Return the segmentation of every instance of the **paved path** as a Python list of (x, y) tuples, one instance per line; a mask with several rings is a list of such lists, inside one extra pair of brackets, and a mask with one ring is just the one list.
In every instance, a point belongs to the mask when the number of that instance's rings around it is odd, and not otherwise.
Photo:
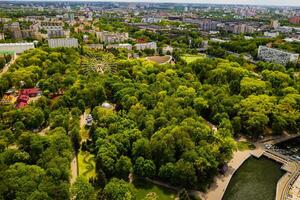
[(37, 133), (41, 136), (45, 136), (48, 131), (50, 130), (50, 126), (49, 126), (45, 128), (39, 132)]
[(14, 55), (9, 63), (6, 64), (0, 73), (0, 76), (7, 72), (9, 68), (15, 61), (17, 59), (17, 55)]
[(71, 183), (72, 185), (75, 181), (78, 175), (78, 166), (77, 157), (74, 153), (73, 155), (73, 158), (71, 162)]
[[(73, 184), (78, 176), (79, 169), (78, 164), (78, 160), (77, 156), (74, 151), (73, 156), (73, 158), (71, 162), (71, 184)], [(86, 122), (85, 118), (86, 120), (86, 113), (84, 112), (80, 117), (80, 129), (83, 129), (85, 126)]]
[(293, 172), (289, 172), (284, 175), (279, 181), (277, 185), (276, 196), (276, 200), (287, 200), (289, 195), (289, 193), (295, 183), (297, 184), (297, 178), (299, 177), (300, 173), (300, 167), (299, 163), (295, 162), (291, 162), (290, 165), (292, 165), (293, 169)]
[(300, 200), (300, 176), (298, 175), (295, 179), (294, 183), (293, 183), (291, 188), (289, 189), (288, 194), (289, 194), (287, 198), (286, 196), (286, 200)]
[(86, 116), (87, 118), (86, 113), (85, 111), (80, 117), (80, 127), (81, 129), (85, 127), (84, 126), (86, 125)]

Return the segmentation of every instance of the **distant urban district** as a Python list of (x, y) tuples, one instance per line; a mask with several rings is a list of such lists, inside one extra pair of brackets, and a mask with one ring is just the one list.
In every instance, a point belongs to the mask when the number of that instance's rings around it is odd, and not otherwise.
[(95, 200), (169, 200), (173, 199), (186, 200), (192, 199), (213, 200), (300, 200), (300, 148), (298, 135), (300, 127), (300, 7), (264, 7), (260, 6), (156, 3), (70, 2), (37, 2), (1, 1), (0, 8), (0, 199), (35, 200)]

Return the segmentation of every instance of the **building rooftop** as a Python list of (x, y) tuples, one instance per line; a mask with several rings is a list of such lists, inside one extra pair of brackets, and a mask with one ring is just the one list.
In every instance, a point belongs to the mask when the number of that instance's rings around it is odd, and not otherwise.
[(28, 43), (0, 43), (0, 46), (10, 46), (21, 45), (25, 45), (23, 46), (28, 45), (34, 45), (34, 43), (30, 43), (26, 42)]

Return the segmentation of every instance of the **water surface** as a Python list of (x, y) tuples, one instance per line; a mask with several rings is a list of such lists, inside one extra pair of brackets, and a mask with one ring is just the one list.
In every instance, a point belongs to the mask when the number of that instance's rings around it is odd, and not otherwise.
[(276, 187), (277, 183), (280, 178), (284, 173), (280, 168), (281, 164), (271, 160), (263, 156), (259, 159), (251, 157), (244, 162), (240, 168), (236, 171), (231, 180), (224, 195), (222, 200), (274, 200), (276, 195)]

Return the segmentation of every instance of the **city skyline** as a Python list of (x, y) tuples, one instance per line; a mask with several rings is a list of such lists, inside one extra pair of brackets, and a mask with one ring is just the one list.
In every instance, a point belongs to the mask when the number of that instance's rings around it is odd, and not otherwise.
[[(288, 0), (284, 1), (278, 0), (267, 0), (263, 1), (259, 0), (191, 0), (187, 2), (183, 0), (112, 0), (114, 1), (108, 0), (87, 0), (89, 1), (81, 0), (71, 0), (71, 2), (122, 2), (131, 2), (144, 3), (142, 2), (149, 3), (181, 3), (192, 4), (196, 3), (203, 4), (219, 4), (240, 5), (251, 5), (272, 6), (300, 6), (300, 1), (296, 0)], [(48, 2), (54, 2), (57, 0), (45, 0)], [(21, 2), (23, 0), (16, 0), (14, 1), (19, 1)], [(30, 1), (38, 1), (36, 0), (27, 0)], [(64, 0), (63, 1), (67, 2), (70, 0)]]

